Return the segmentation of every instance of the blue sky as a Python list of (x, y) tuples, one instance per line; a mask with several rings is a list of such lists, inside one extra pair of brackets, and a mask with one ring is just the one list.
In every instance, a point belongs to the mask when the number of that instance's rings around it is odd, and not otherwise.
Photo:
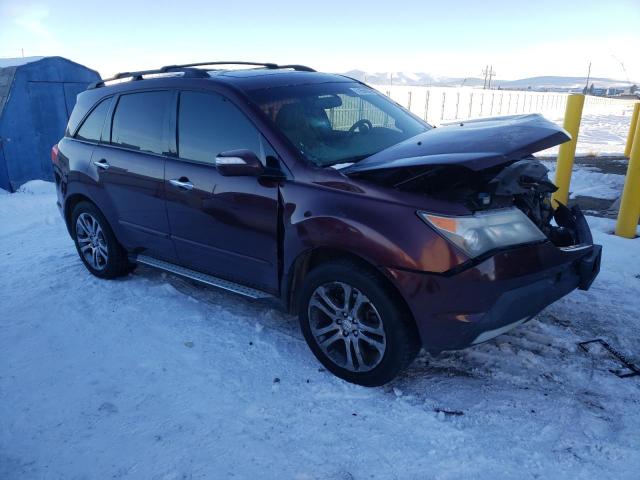
[(363, 2), (326, 0), (246, 1), (135, 1), (111, 0), (107, 2), (62, 0), (58, 1), (0, 0), (0, 57), (19, 57), (23, 48), (26, 55), (61, 55), (94, 68), (104, 75), (122, 71), (193, 61), (221, 59), (238, 59), (308, 64), (318, 69), (337, 72), (357, 68), (369, 71), (420, 71), (449, 76), (479, 76), (484, 64), (493, 64), (499, 78), (510, 79), (539, 75), (585, 75), (589, 61), (593, 62), (592, 75), (640, 81), (640, 0), (528, 1), (401, 1)]

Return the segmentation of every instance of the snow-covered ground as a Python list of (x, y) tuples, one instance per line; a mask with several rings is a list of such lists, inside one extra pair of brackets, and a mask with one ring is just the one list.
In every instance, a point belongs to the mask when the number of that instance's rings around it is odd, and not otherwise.
[(628, 240), (612, 236), (613, 221), (589, 217), (596, 241), (604, 245), (602, 272), (589, 292), (576, 291), (545, 310), (536, 320), (483, 345), (434, 358), (422, 354), (408, 371), (386, 388), (368, 389), (348, 384), (323, 371), (307, 348), (294, 319), (268, 307), (143, 267), (117, 282), (98, 280), (83, 268), (56, 208), (52, 184), (31, 181), (18, 193), (0, 195), (0, 479), (191, 479), (208, 478), (315, 479), (598, 478), (637, 479), (640, 468), (640, 377), (621, 379), (608, 372), (612, 365), (602, 353), (584, 354), (575, 343), (600, 336), (639, 362), (640, 239)]
[[(619, 156), (623, 154), (630, 126), (633, 105), (620, 106), (586, 107), (583, 113), (576, 149), (577, 156)], [(559, 147), (557, 146), (539, 153), (540, 156), (557, 155)], [(561, 125), (563, 124), (563, 114), (548, 115), (549, 119)]]

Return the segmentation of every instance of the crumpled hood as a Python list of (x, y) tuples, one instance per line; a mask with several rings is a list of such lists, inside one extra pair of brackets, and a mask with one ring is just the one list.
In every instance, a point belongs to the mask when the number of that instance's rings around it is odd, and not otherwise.
[(347, 174), (380, 170), (436, 165), (459, 165), (475, 171), (481, 170), (526, 157), (536, 152), (552, 147), (570, 140), (570, 135), (562, 128), (538, 114), (528, 114), (469, 120), (432, 129), (388, 148), (362, 160), (340, 171)]

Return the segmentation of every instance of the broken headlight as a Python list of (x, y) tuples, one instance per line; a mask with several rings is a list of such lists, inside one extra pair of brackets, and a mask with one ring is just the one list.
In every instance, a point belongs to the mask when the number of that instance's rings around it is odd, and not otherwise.
[(417, 212), (422, 219), (470, 256), (475, 257), (494, 249), (543, 240), (547, 238), (538, 228), (524, 213), (517, 208), (510, 208), (478, 212), (468, 216), (443, 216), (421, 211)]

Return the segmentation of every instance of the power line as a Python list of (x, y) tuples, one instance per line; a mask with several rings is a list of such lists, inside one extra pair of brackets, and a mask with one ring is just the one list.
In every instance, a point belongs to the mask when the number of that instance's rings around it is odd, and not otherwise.
[(621, 60), (614, 55), (612, 54), (611, 56), (619, 63), (626, 78), (627, 82), (630, 86), (631, 85), (631, 81), (630, 80), (624, 64)]
[(484, 75), (484, 80), (483, 89), (491, 88), (491, 80), (496, 74), (496, 73), (493, 69), (492, 64), (490, 67), (488, 64), (482, 72)]
[(584, 94), (588, 94), (587, 93), (589, 90), (589, 84), (592, 61), (591, 63), (590, 61), (588, 69), (588, 73), (586, 81), (586, 85), (584, 90)]

